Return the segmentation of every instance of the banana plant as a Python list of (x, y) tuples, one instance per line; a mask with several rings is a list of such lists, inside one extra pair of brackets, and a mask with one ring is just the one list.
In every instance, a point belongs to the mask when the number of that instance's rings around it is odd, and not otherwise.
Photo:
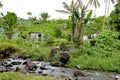
[(92, 11), (91, 9), (87, 14), (87, 10), (86, 6), (82, 6), (84, 7), (81, 7), (81, 11), (75, 10), (74, 12), (76, 19), (77, 17), (78, 29), (78, 35), (76, 39), (76, 43), (78, 48), (80, 48), (80, 47), (83, 43), (83, 42), (84, 28), (87, 24), (90, 19), (91, 21)]

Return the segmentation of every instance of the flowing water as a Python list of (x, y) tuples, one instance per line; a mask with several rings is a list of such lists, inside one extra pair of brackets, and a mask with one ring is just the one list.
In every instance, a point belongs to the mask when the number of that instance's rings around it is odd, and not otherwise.
[[(93, 70), (80, 70), (82, 71), (87, 75), (83, 76), (79, 76), (75, 77), (74, 74), (75, 69), (70, 68), (58, 67), (51, 66), (50, 62), (44, 62), (40, 61), (42, 62), (38, 61), (33, 61), (31, 62), (35, 63), (36, 67), (37, 65), (36, 69), (32, 70), (27, 70), (27, 73), (32, 73), (36, 75), (39, 75), (41, 71), (43, 75), (47, 75), (52, 76), (65, 78), (69, 80), (119, 80), (119, 78), (120, 74), (119, 74), (112, 72), (101, 72)], [(2, 70), (7, 69), (11, 69), (12, 71), (16, 71), (16, 67), (20, 65), (24, 65), (26, 61), (32, 61), (29, 59), (25, 59), (17, 58), (16, 59), (10, 58), (11, 59), (7, 59), (9, 60), (5, 62), (1, 62), (0, 66), (0, 70), (2, 73)], [(41, 65), (42, 67), (45, 69), (41, 69)], [(116, 79), (116, 76), (118, 76), (118, 79)]]

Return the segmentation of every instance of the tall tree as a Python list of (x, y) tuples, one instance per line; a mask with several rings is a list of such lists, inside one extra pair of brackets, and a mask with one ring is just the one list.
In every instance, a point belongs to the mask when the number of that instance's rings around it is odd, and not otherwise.
[(75, 12), (74, 14), (75, 10), (79, 10), (80, 6), (82, 6), (81, 0), (77, 0), (75, 3), (74, 0), (72, 0), (69, 6), (66, 2), (63, 2), (63, 7), (67, 10), (55, 10), (58, 12), (70, 14), (71, 19), (70, 17), (70, 19), (72, 23), (72, 37), (74, 44), (76, 41), (76, 39), (78, 35), (78, 29), (77, 18), (75, 16)]
[[(83, 42), (83, 37), (85, 24), (87, 23), (92, 14), (92, 11), (90, 11), (87, 15), (87, 12), (86, 11), (89, 3), (88, 1), (87, 5), (84, 5), (82, 1), (83, 0), (77, 0), (75, 3), (74, 0), (72, 0), (71, 4), (69, 5), (71, 6), (68, 5), (64, 2), (63, 1), (64, 7), (67, 11), (63, 10), (56, 10), (56, 11), (64, 13), (68, 13), (71, 14), (72, 19), (71, 17), (72, 23), (75, 25), (71, 26), (74, 28), (72, 28), (73, 32), (73, 36), (77, 45), (78, 49), (79, 48), (82, 46)], [(77, 35), (74, 36), (74, 32), (77, 31)]]
[(5, 30), (8, 37), (8, 39), (12, 39), (13, 29), (14, 31), (15, 25), (17, 22), (17, 15), (15, 13), (11, 12), (7, 12), (7, 14), (3, 17), (4, 21), (3, 23), (4, 27)]

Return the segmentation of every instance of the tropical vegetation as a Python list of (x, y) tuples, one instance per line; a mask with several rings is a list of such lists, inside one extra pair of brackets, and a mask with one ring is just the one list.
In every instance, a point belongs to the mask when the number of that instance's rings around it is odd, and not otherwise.
[[(76, 1), (72, 0), (71, 4), (70, 5), (65, 2), (63, 2), (63, 7), (67, 10), (55, 10), (58, 12), (66, 13), (71, 15), (66, 19), (53, 19), (55, 20), (47, 19), (50, 17), (49, 13), (45, 12), (40, 13), (39, 18), (35, 17), (33, 17), (31, 12), (27, 13), (29, 19), (18, 18), (16, 14), (13, 12), (9, 12), (5, 15), (0, 16), (0, 54), (2, 54), (1, 53), (5, 54), (5, 51), (8, 50), (8, 54), (13, 55), (17, 52), (22, 53), (26, 55), (29, 55), (33, 60), (37, 60), (41, 59), (45, 61), (49, 61), (49, 56), (51, 49), (59, 45), (64, 42), (65, 44), (69, 46), (74, 44), (76, 45), (74, 50), (70, 51), (70, 59), (68, 63), (67, 62), (68, 67), (74, 67), (79, 64), (82, 69), (99, 70), (104, 71), (108, 71), (120, 73), (120, 21), (120, 0), (117, 0), (116, 4), (114, 5), (115, 9), (107, 16), (105, 15), (92, 17), (94, 11), (90, 10), (89, 9), (87, 13), (88, 6), (92, 5), (96, 8), (100, 7), (100, 5), (99, 0), (89, 0), (86, 6), (83, 4), (83, 0), (78, 0)], [(23, 78), (23, 80), (31, 79), (31, 75), (27, 75), (27, 78), (25, 79), (21, 76), (25, 76), (18, 73), (0, 73), (0, 79), (8, 80), (12, 79), (10, 75), (17, 77)], [(40, 32), (43, 34), (43, 38), (41, 37), (40, 37), (38, 42), (30, 40), (29, 37), (29, 32)], [(100, 33), (95, 37), (91, 39), (88, 39), (84, 40), (83, 38), (84, 36), (88, 36), (96, 33)], [(44, 79), (41, 76), (39, 77), (35, 77), (33, 78), (37, 80)], [(91, 45), (91, 41), (95, 41), (95, 45)], [(5, 76), (3, 75), (8, 75), (8, 77), (4, 79), (2, 76)], [(55, 57), (54, 60), (57, 61), (59, 57)], [(1, 55), (0, 56), (2, 60), (3, 57), (4, 59), (4, 55)], [(2, 9), (2, 4), (0, 1), (0, 6)], [(114, 0), (111, 0), (113, 4), (114, 2), (115, 4)], [(106, 10), (105, 14), (110, 10)], [(94, 13), (95, 16), (97, 10)], [(108, 3), (105, 5), (109, 5)], [(51, 80), (53, 80), (52, 77)], [(18, 74), (20, 75), (15, 75)], [(20, 79), (15, 79), (18, 80)]]

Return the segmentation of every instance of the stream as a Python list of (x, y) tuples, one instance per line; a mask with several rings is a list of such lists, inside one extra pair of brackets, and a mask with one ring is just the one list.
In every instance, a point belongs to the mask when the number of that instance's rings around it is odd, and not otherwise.
[(71, 68), (57, 67), (51, 66), (51, 63), (49, 62), (36, 61), (32, 61), (31, 59), (13, 58), (9, 58), (9, 59), (3, 62), (0, 62), (0, 72), (4, 72), (13, 71), (17, 72), (16, 71), (27, 74), (30, 73), (37, 75), (42, 75), (46, 76), (46, 75), (50, 76), (59, 77), (65, 78), (65, 80), (120, 80), (120, 74), (118, 74), (114, 72), (101, 72), (93, 70), (77, 70), (81, 72), (75, 73), (75, 71), (76, 69)]

